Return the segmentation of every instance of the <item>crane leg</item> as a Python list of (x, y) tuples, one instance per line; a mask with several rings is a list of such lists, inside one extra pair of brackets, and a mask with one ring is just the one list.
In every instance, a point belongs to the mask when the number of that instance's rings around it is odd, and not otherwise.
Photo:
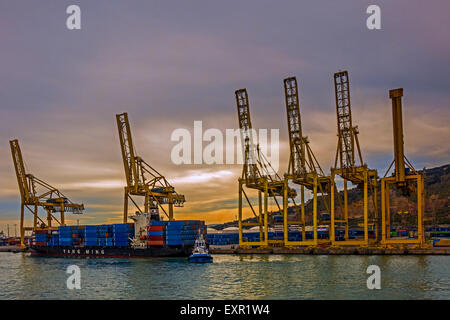
[(334, 186), (334, 178), (333, 174), (331, 178), (330, 193), (330, 236), (331, 244), (334, 245), (336, 240), (335, 231), (335, 214), (334, 195), (334, 191), (335, 193)]
[(305, 200), (304, 189), (304, 185), (301, 185), (301, 212), (302, 230), (302, 241), (305, 241), (306, 239), (306, 235), (305, 216)]
[(21, 247), (25, 248), (25, 242), (24, 237), (25, 237), (24, 220), (24, 205), (22, 202), (21, 207), (20, 224), (21, 243)]
[(38, 207), (36, 204), (34, 210), (34, 215), (33, 228), (36, 229), (37, 227), (38, 211)]
[(317, 177), (318, 176), (314, 177), (313, 197), (313, 229), (314, 243), (316, 246), (318, 242), (317, 235), (317, 193)]
[(267, 247), (268, 245), (268, 184), (266, 179), (265, 183), (264, 194), (264, 235), (265, 237), (264, 242)]
[(365, 244), (368, 245), (369, 238), (368, 231), (368, 173), (366, 169), (364, 172), (364, 236)]
[(284, 221), (283, 219), (284, 225), (284, 243), (286, 244), (288, 241), (289, 230), (288, 225), (288, 210), (287, 212), (288, 205), (288, 201), (287, 196), (288, 198), (288, 191), (287, 193), (288, 188), (288, 184), (287, 179), (285, 179), (283, 189), (283, 215)]
[(128, 217), (128, 191), (126, 187), (125, 186), (124, 199), (124, 210), (123, 223), (127, 223)]
[(242, 182), (243, 181), (239, 180), (239, 200), (238, 217), (239, 235), (239, 245), (242, 245), (243, 241), (242, 224)]

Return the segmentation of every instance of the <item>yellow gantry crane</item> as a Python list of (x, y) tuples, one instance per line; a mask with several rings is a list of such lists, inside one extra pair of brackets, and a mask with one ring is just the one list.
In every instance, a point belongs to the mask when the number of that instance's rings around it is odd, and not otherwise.
[[(235, 93), (243, 153), (244, 161), (242, 175), (239, 179), (239, 212), (238, 216), (239, 232), (239, 246), (257, 246), (266, 247), (271, 243), (282, 243), (284, 240), (269, 240), (268, 235), (268, 218), (269, 214), (268, 209), (268, 202), (270, 197), (274, 200), (280, 212), (281, 210), (277, 197), (295, 197), (295, 190), (286, 188), (283, 179), (277, 174), (260, 149), (254, 142), (254, 131), (251, 124), (248, 95), (246, 88), (235, 91)], [(244, 240), (243, 235), (243, 226), (259, 226), (260, 234), (260, 238), (258, 242)], [(257, 222), (243, 222), (243, 197), (245, 197), (248, 205)], [(256, 211), (245, 191), (244, 187), (258, 191), (258, 207)], [(282, 203), (287, 207), (287, 202), (283, 200)], [(283, 213), (287, 210), (285, 206)]]
[[(65, 212), (70, 212), (74, 214), (82, 214), (84, 209), (84, 205), (74, 203), (67, 198), (62, 192), (34, 176), (26, 172), (22, 155), (18, 140), (10, 140), (10, 146), (21, 197), (20, 233), (21, 239), (21, 246), (24, 247), (24, 243), (25, 231), (46, 230), (57, 230), (57, 226), (52, 225), (53, 220), (60, 226), (65, 225)], [(25, 227), (25, 208), (29, 210), (33, 215), (33, 226), (29, 227)], [(47, 216), (45, 222), (44, 218), (39, 217), (38, 208), (43, 208), (46, 212)], [(54, 215), (59, 212), (61, 218), (58, 220)]]
[[(285, 176), (285, 190), (287, 190), (288, 182), (291, 181), (296, 184), (300, 185), (300, 192), (301, 198), (300, 202), (301, 214), (299, 221), (289, 221), (287, 212), (284, 213), (284, 241), (285, 245), (318, 245), (317, 229), (319, 221), (317, 206), (319, 196), (328, 212), (329, 212), (329, 198), (327, 195), (330, 190), (331, 178), (325, 175), (310, 147), (308, 138), (303, 136), (299, 103), (298, 88), (296, 77), (289, 77), (284, 80), (285, 101), (286, 105), (289, 138), (290, 152), (288, 172)], [(313, 209), (311, 213), (313, 226), (313, 239), (306, 240), (305, 188), (312, 192)], [(289, 225), (300, 225), (302, 230), (302, 241), (289, 241)], [(284, 207), (287, 211), (287, 193), (284, 198), (285, 201)], [(298, 209), (297, 205), (293, 201), (295, 208)]]
[[(369, 243), (369, 226), (374, 230), (376, 238), (378, 233), (377, 182), (377, 170), (370, 169), (364, 164), (358, 138), (358, 128), (352, 124), (352, 118), (350, 96), (349, 79), (347, 71), (341, 71), (334, 74), (335, 96), (337, 116), (338, 140), (334, 168), (331, 168), (331, 202), (331, 224), (330, 237), (333, 245), (363, 245), (367, 246)], [(363, 215), (364, 239), (360, 240), (349, 240), (348, 186), (348, 182), (363, 187)], [(336, 224), (345, 227), (344, 241), (336, 242), (335, 234)], [(343, 202), (336, 187), (336, 176), (340, 176), (343, 180), (344, 187), (343, 192)], [(373, 207), (373, 211), (371, 216), (369, 216), (369, 191), (372, 197)], [(338, 216), (335, 206), (335, 192), (337, 195), (337, 200), (340, 205)]]
[[(404, 154), (403, 126), (402, 121), (402, 104), (403, 88), (395, 89), (389, 91), (389, 96), (392, 101), (393, 129), (394, 145), (394, 159), (386, 172), (385, 176), (381, 180), (381, 193), (382, 197), (381, 201), (382, 213), (382, 236), (381, 245), (400, 244), (412, 244), (421, 247), (425, 246), (424, 229), (424, 180), (423, 175), (417, 172)], [(417, 238), (411, 239), (390, 239), (391, 210), (389, 192), (391, 184), (406, 195), (415, 192), (417, 196)], [(392, 176), (387, 176), (394, 164), (394, 172)]]
[[(159, 217), (159, 210), (160, 208), (170, 221), (173, 220), (173, 207), (183, 207), (185, 200), (185, 196), (175, 192), (175, 188), (163, 176), (140, 157), (135, 154), (135, 150), (133, 145), (131, 131), (127, 113), (116, 114), (118, 130), (127, 185), (124, 189), (124, 212), (123, 221), (127, 224), (128, 216), (128, 199), (136, 206), (140, 213), (145, 213), (157, 216)], [(144, 210), (133, 200), (132, 195), (144, 197)], [(168, 212), (165, 210), (164, 205), (168, 205)]]

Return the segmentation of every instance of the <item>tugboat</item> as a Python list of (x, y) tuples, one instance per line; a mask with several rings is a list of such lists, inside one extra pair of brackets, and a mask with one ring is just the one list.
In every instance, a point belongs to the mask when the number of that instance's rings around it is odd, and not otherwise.
[(209, 263), (213, 262), (213, 258), (212, 257), (209, 253), (207, 247), (206, 249), (206, 244), (202, 234), (199, 233), (199, 237), (197, 238), (195, 242), (194, 249), (191, 255), (189, 256), (188, 261), (194, 263)]

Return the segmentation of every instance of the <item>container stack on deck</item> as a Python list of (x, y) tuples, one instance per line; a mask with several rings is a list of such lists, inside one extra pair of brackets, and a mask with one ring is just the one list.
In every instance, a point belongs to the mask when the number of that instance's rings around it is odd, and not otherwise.
[(66, 246), (81, 245), (84, 241), (84, 226), (60, 226), (58, 229), (59, 241), (59, 245), (62, 246)]
[(87, 225), (85, 228), (85, 245), (88, 246), (96, 246), (98, 245), (98, 241), (97, 226), (95, 225)]
[(166, 228), (167, 222), (165, 221), (151, 221), (149, 228), (148, 226), (147, 240), (147, 244), (150, 246), (155, 246), (153, 245), (161, 246), (165, 244), (166, 240)]
[(134, 238), (134, 224), (130, 223), (126, 223), (124, 224), (113, 224), (112, 227), (113, 236), (114, 242), (110, 245), (112, 246), (113, 245), (117, 247), (125, 247), (130, 245), (130, 238)]
[(36, 230), (35, 235), (35, 241), (36, 245), (47, 245), (47, 243), (49, 239), (49, 235), (47, 230)]
[(97, 228), (97, 238), (98, 246), (107, 246), (107, 241), (110, 247), (111, 245), (112, 247), (112, 229), (111, 225), (98, 225)]
[[(60, 226), (57, 231), (49, 232), (45, 230), (39, 230), (35, 232), (35, 245), (40, 246), (81, 246), (92, 247), (96, 246), (103, 247), (127, 247), (131, 245), (131, 240), (135, 234), (133, 222), (124, 224), (100, 225), (72, 226)], [(150, 225), (147, 230), (147, 235), (146, 237), (148, 246), (162, 246), (166, 245), (173, 246), (189, 246), (194, 244), (199, 231), (206, 236), (206, 227), (204, 221), (194, 220), (184, 220), (182, 221), (151, 221)]]
[(134, 238), (134, 224), (114, 224), (112, 225), (98, 225), (76, 226), (59, 226), (57, 231), (50, 232), (46, 230), (39, 230), (35, 231), (35, 245), (40, 246), (77, 246), (81, 245), (88, 246), (121, 246), (119, 247), (129, 246), (130, 242), (130, 238)]
[(168, 221), (166, 229), (166, 245), (193, 245), (198, 235), (199, 229), (202, 234), (206, 234), (206, 227), (204, 221), (196, 220), (185, 220), (181, 221)]
[(59, 246), (59, 233), (57, 232), (53, 232), (49, 237), (48, 244), (47, 242), (48, 246)]

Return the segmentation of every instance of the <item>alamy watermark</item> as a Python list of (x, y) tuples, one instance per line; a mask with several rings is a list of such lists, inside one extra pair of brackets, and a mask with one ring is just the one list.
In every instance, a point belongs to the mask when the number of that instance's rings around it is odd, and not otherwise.
[(76, 265), (69, 265), (66, 270), (66, 273), (71, 275), (67, 278), (66, 284), (67, 288), (71, 290), (76, 289), (81, 289), (81, 273), (80, 268)]
[(379, 6), (377, 5), (371, 5), (367, 7), (366, 12), (366, 13), (371, 15), (366, 19), (366, 25), (369, 30), (380, 30), (381, 28), (381, 10)]
[(366, 283), (369, 290), (377, 289), (381, 289), (381, 271), (379, 266), (375, 265), (370, 265), (369, 267), (368, 265), (366, 272), (367, 274), (371, 274), (368, 278)]
[[(171, 155), (171, 160), (175, 165), (185, 164), (189, 165), (194, 164), (205, 164), (209, 165), (216, 164), (220, 165), (225, 164), (244, 164), (244, 154), (247, 154), (247, 163), (252, 164), (257, 163), (258, 159), (257, 153), (259, 152), (271, 165), (276, 172), (279, 168), (279, 129), (261, 129), (257, 130), (253, 129), (246, 131), (238, 129), (226, 129), (224, 132), (216, 128), (210, 128), (204, 131), (202, 121), (194, 121), (193, 134), (188, 129), (182, 128), (175, 129), (171, 135), (171, 141), (178, 143), (172, 148)], [(245, 150), (246, 143), (241, 143), (247, 141), (248, 151)], [(270, 143), (269, 140), (269, 130), (270, 132)]]
[(66, 18), (66, 25), (67, 29), (72, 30), (80, 30), (81, 28), (81, 8), (77, 5), (69, 5), (66, 9), (66, 13), (70, 15)]
[[(76, 5), (69, 5), (66, 9), (66, 14), (70, 15), (66, 19), (66, 26), (68, 30), (81, 30), (81, 10), (80, 6)], [(371, 15), (366, 19), (366, 27), (370, 30), (381, 30), (381, 8), (377, 5), (369, 5), (366, 10), (366, 13)]]

